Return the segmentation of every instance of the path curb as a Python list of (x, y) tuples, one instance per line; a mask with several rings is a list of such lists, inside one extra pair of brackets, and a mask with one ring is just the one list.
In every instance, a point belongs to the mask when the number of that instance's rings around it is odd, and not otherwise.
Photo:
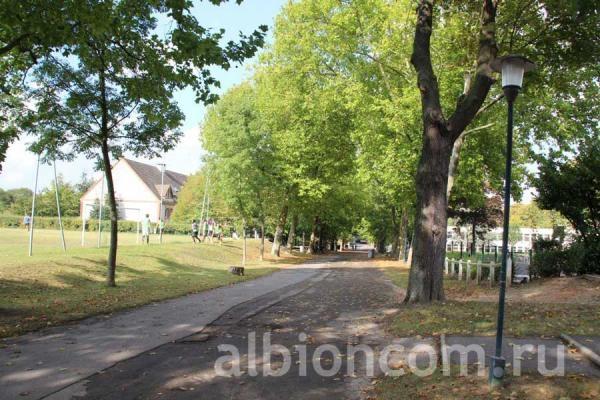
[(570, 336), (566, 334), (561, 334), (560, 337), (564, 342), (576, 348), (586, 357), (593, 363), (600, 368), (600, 355), (597, 354), (592, 350), (588, 347), (582, 344)]

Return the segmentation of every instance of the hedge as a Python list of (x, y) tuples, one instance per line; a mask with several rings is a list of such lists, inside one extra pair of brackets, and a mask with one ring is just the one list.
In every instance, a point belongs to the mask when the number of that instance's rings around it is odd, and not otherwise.
[[(23, 223), (23, 217), (10, 215), (0, 215), (0, 228), (24, 228)], [(58, 217), (34, 217), (35, 227), (41, 229), (58, 229)], [(188, 234), (191, 228), (186, 225), (180, 224), (170, 224), (166, 223), (163, 232), (167, 234)], [(62, 220), (64, 229), (80, 231), (82, 228), (82, 221), (80, 217), (63, 217)], [(118, 232), (136, 232), (137, 224), (135, 221), (118, 221)], [(88, 220), (86, 223), (86, 231), (96, 231), (98, 228), (98, 220)], [(108, 231), (110, 227), (110, 221), (106, 220), (102, 222), (103, 231)], [(156, 224), (153, 224), (153, 230)]]

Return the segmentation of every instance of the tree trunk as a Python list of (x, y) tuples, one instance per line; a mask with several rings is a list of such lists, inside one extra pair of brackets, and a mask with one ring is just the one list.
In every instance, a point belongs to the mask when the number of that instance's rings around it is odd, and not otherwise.
[(311, 233), (309, 246), (308, 251), (309, 254), (313, 254), (317, 253), (318, 249), (318, 235), (317, 237), (320, 220), (318, 216), (315, 216), (313, 224)]
[(286, 222), (287, 222), (288, 206), (286, 203), (282, 208), (279, 218), (271, 250), (271, 255), (278, 257), (280, 257), (280, 250), (283, 238), (283, 233)]
[(259, 247), (260, 259), (262, 262), (264, 259), (264, 247), (265, 249), (264, 240), (264, 221), (261, 221), (260, 227), (261, 231), (260, 243)]
[(392, 258), (398, 259), (400, 254), (400, 228), (401, 230), (400, 224), (398, 220), (397, 210), (395, 206), (392, 206), (391, 209), (392, 231), (392, 245), (391, 254)]
[(472, 225), (472, 240), (471, 249), (471, 253), (472, 257), (475, 253), (476, 251), (476, 222), (474, 221)]
[(476, 71), (474, 79), (466, 94), (461, 95), (451, 116), (446, 119), (442, 110), (438, 82), (434, 72), (431, 59), (430, 42), (433, 25), (434, 0), (419, 0), (417, 8), (417, 16), (411, 61), (417, 73), (417, 82), (420, 92), (423, 123), (423, 145), (416, 176), (416, 190), (417, 196), (410, 276), (405, 302), (413, 303), (430, 302), (444, 299), (443, 286), (443, 271), (447, 231), (447, 196), (450, 158), (454, 143), (480, 110), (493, 82), (491, 64), (497, 53), (495, 38), (495, 21), (497, 0), (483, 0)]
[(247, 250), (246, 231), (246, 221), (244, 218), (242, 221), (242, 235), (243, 239), (242, 258), (242, 267), (244, 267), (245, 269), (246, 264), (247, 254)]
[(288, 236), (287, 247), (290, 253), (293, 249), (295, 237), (296, 233), (295, 234), (296, 227), (298, 223), (298, 216), (297, 214), (293, 214), (292, 218), (289, 232)]
[(399, 242), (399, 246), (398, 261), (404, 261), (405, 252), (408, 233), (408, 210), (404, 206), (402, 210), (402, 215), (400, 225)]
[(107, 285), (111, 287), (116, 286), (115, 275), (116, 277), (116, 262), (118, 239), (118, 214), (114, 188), (109, 151), (107, 141), (102, 141), (102, 152), (104, 171), (107, 185), (110, 211), (110, 243), (108, 259), (108, 264)]
[(417, 214), (415, 218), (415, 232), (413, 242), (413, 255), (406, 302), (426, 302), (444, 300), (442, 268), (444, 264), (447, 221), (447, 203), (446, 199), (447, 175), (450, 152), (450, 148), (444, 136), (440, 135), (439, 128), (429, 123), (426, 127), (425, 139), (416, 177), (417, 195)]

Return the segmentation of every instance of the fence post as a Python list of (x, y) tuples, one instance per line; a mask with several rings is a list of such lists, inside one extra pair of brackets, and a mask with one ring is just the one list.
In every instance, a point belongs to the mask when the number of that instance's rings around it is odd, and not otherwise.
[(477, 261), (476, 270), (476, 283), (479, 284), (481, 279), (481, 261)]
[(496, 263), (489, 263), (490, 267), (490, 275), (489, 280), (490, 278), (490, 288), (493, 287), (493, 284), (495, 280), (495, 271)]
[(448, 265), (449, 263), (449, 259), (447, 258), (445, 258), (445, 274), (448, 275), (449, 271)]
[(469, 279), (470, 281), (471, 267), (471, 259), (467, 260), (466, 275), (466, 283), (468, 286)]
[(463, 261), (461, 258), (459, 261), (459, 265), (458, 280), (462, 280), (463, 263)]

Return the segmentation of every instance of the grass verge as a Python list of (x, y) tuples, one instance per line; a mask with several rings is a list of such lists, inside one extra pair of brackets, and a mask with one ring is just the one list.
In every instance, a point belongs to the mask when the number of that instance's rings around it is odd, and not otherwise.
[[(245, 277), (232, 276), (227, 270), (228, 266), (241, 264), (242, 241), (228, 241), (222, 245), (212, 244), (193, 245), (187, 237), (165, 237), (166, 244), (135, 245), (135, 234), (119, 234), (120, 244), (118, 253), (117, 288), (109, 288), (105, 286), (107, 248), (78, 248), (79, 233), (66, 231), (68, 252), (64, 253), (60, 248), (57, 231), (35, 231), (34, 256), (27, 257), (27, 234), (25, 230), (9, 229), (0, 229), (3, 240), (0, 249), (0, 337), (14, 336), (29, 331), (93, 315), (108, 313), (157, 301), (180, 296), (259, 277), (275, 271), (278, 265), (276, 260), (258, 261), (258, 241), (248, 240), (248, 263)], [(287, 263), (303, 260), (299, 258), (285, 258), (280, 262)]]
[[(479, 291), (498, 291), (494, 288), (490, 289), (485, 285), (465, 287), (464, 282), (450, 279), (446, 279), (444, 283), (447, 296), (450, 300), (446, 302), (421, 305), (401, 306), (399, 312), (389, 321), (388, 328), (391, 334), (400, 337), (420, 335), (425, 336), (444, 334), (473, 335), (494, 335), (497, 315), (497, 302), (468, 301), (469, 294)], [(515, 337), (533, 336), (550, 337), (557, 337), (562, 333), (584, 335), (597, 335), (600, 330), (600, 307), (596, 305), (532, 303), (523, 303), (511, 302), (507, 304), (505, 318), (505, 335)], [(408, 280), (408, 270), (404, 268), (390, 267), (384, 270), (387, 276), (399, 287), (406, 288)], [(452, 300), (456, 298), (462, 299), (460, 301)]]
[(411, 374), (395, 378), (384, 378), (376, 383), (373, 395), (379, 400), (415, 400), (419, 399), (428, 400), (449, 400), (518, 399), (539, 400), (596, 399), (600, 398), (600, 381), (596, 378), (588, 378), (577, 375), (562, 377), (546, 377), (539, 375), (523, 375), (519, 377), (507, 377), (502, 387), (491, 390), (487, 381), (487, 377), (477, 377), (475, 373), (465, 377), (455, 376), (445, 377), (439, 371), (428, 377), (420, 377)]

